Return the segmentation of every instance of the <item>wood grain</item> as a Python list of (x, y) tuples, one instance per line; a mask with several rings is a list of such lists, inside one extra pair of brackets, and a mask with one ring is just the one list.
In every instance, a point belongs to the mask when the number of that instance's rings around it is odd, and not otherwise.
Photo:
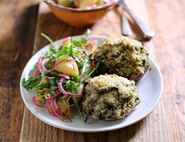
[[(129, 127), (110, 132), (100, 133), (77, 133), (60, 130), (47, 125), (42, 122), (35, 117), (26, 109), (25, 109), (20, 141), (23, 142), (64, 142), (68, 141), (69, 142), (96, 142), (100, 141), (107, 142), (122, 142), (126, 141), (137, 142), (184, 142), (185, 140), (185, 100), (185, 90), (183, 86), (185, 83), (185, 60), (184, 56), (185, 52), (185, 37), (184, 33), (185, 25), (185, 14), (182, 12), (185, 7), (185, 1), (174, 1), (162, 0), (158, 1), (152, 0), (151, 1), (141, 0), (136, 1), (130, 0), (129, 2), (139, 14), (146, 20), (149, 14), (149, 20), (157, 35), (152, 42), (146, 44), (147, 48), (149, 48), (151, 53), (156, 52), (156, 57), (152, 54), (152, 58), (155, 58), (159, 65), (163, 74), (165, 83), (163, 95), (157, 106), (151, 114), (141, 121)], [(40, 32), (44, 32), (50, 36), (55, 40), (70, 35), (83, 34), (87, 27), (83, 28), (77, 28), (71, 27), (55, 18), (43, 5), (41, 5), (38, 16), (37, 31), (35, 38), (35, 43), (34, 52), (47, 43), (40, 36)], [(116, 10), (111, 12), (103, 19), (96, 24), (87, 28), (91, 28), (93, 34), (104, 34), (119, 35), (121, 34), (119, 12)]]
[[(184, 59), (185, 51), (185, 15), (184, 11), (185, 5), (185, 1), (181, 0), (176, 1), (168, 0), (162, 0), (158, 1), (154, 0), (129, 0), (129, 2), (139, 14), (146, 19), (149, 17), (150, 24), (151, 24), (157, 34), (152, 43), (146, 43), (152, 53), (156, 51), (156, 59), (161, 69), (165, 83), (163, 95), (158, 105), (148, 117), (136, 124), (126, 128), (112, 132), (88, 134), (80, 133), (73, 133), (56, 129), (41, 122), (37, 119), (27, 110), (25, 110), (20, 142), (59, 141), (76, 141), (85, 142), (90, 141), (94, 142), (98, 141), (113, 142), (135, 141), (154, 142), (185, 142), (185, 91), (184, 87), (185, 81), (185, 57)], [(26, 0), (1, 0), (0, 5), (0, 90), (0, 142), (6, 142), (19, 141), (20, 128), (22, 120), (23, 106), (19, 91), (19, 77), (26, 62), (31, 55), (32, 51), (34, 34), (37, 15), (37, 7), (34, 0), (24, 1)], [(61, 22), (46, 10), (43, 14), (39, 14), (37, 26), (37, 34), (35, 37), (35, 44), (34, 52), (47, 43), (46, 41), (40, 38), (40, 32), (44, 32), (54, 39), (58, 39), (62, 37), (84, 33), (87, 27), (83, 28), (77, 28), (71, 27), (66, 24)], [(109, 32), (109, 34), (118, 35), (120, 34), (120, 21), (116, 11), (109, 14), (101, 21), (89, 28), (92, 28), (94, 34), (104, 34)]]
[[(1, 0), (0, 5), (0, 142), (6, 142), (19, 141), (19, 137), (20, 133), (24, 107), (22, 100), (20, 96), (19, 87), (19, 77), (26, 62), (31, 55), (32, 48), (35, 29), (37, 13), (37, 7), (33, 1), (11, 0), (13, 1)], [(30, 17), (29, 19), (26, 17)]]
[[(183, 11), (185, 7), (185, 1), (179, 1), (174, 3), (173, 1), (168, 1), (168, 2), (164, 0), (159, 2), (154, 2), (154, 0), (149, 1), (151, 2), (147, 1), (147, 5), (150, 13), (150, 20), (153, 27), (155, 27), (156, 32), (158, 33), (154, 41), (155, 46), (157, 55), (157, 59), (162, 72), (164, 78), (164, 82), (165, 86), (163, 94), (157, 110), (161, 112), (159, 116), (160, 123), (157, 126), (163, 137), (162, 140), (180, 142), (184, 142), (185, 140), (185, 89), (183, 85), (185, 82), (185, 50), (184, 46), (185, 44), (185, 13), (181, 11)], [(153, 3), (152, 5), (149, 3)]]
[[(147, 139), (145, 132), (145, 127), (148, 127), (150, 119), (150, 116), (138, 123), (127, 128), (115, 131), (103, 133), (91, 133), (87, 134), (81, 133), (77, 133), (60, 130), (45, 124), (32, 115), (26, 108), (25, 110), (20, 141), (22, 142), (26, 141), (30, 142), (53, 141), (65, 141), (77, 141), (82, 142), (88, 141), (92, 142), (101, 141), (118, 141), (118, 142), (132, 139), (136, 141), (137, 139), (149, 141), (148, 140), (153, 140), (152, 136)], [(37, 27), (37, 33), (35, 37), (35, 42), (34, 53), (48, 43), (39, 36), (41, 32), (45, 33), (55, 40), (71, 35), (82, 34), (86, 31), (87, 28), (91, 28), (93, 34), (107, 34), (113, 36), (121, 36), (121, 27), (120, 12), (119, 10), (115, 10), (111, 12), (104, 18), (93, 26), (82, 28), (77, 28), (71, 27), (62, 22), (57, 19), (49, 12), (47, 7), (42, 3), (39, 8), (39, 11)], [(141, 9), (145, 15), (140, 15), (147, 21), (146, 8), (142, 6), (144, 6), (146, 1), (142, 0), (140, 2), (140, 6), (137, 7), (138, 11)], [(149, 49), (153, 49), (152, 43), (148, 43), (147, 46)], [(149, 128), (152, 129), (152, 127)]]

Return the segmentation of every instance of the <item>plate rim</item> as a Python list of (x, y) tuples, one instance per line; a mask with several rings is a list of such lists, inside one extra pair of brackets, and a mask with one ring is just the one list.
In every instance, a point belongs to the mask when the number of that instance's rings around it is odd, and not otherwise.
[[(140, 121), (150, 114), (154, 109), (158, 103), (162, 95), (163, 89), (164, 84), (162, 74), (158, 66), (155, 62), (150, 59), (150, 64), (155, 67), (159, 75), (159, 79), (161, 84), (160, 89), (160, 93), (156, 101), (153, 105), (147, 112), (147, 113), (140, 118), (133, 122), (127, 124), (123, 126), (120, 125), (120, 126), (113, 128), (108, 127), (104, 128), (96, 129), (82, 128), (84, 129), (71, 128), (71, 126), (67, 127), (61, 127), (50, 122), (45, 120), (34, 112), (28, 105), (27, 102), (24, 97), (22, 82), (24, 73), (26, 68), (31, 61), (33, 57), (40, 53), (43, 50), (47, 50), (45, 49), (49, 48), (50, 44), (48, 44), (46, 45), (35, 53), (36, 54), (33, 54), (27, 62), (21, 74), (20, 82), (19, 84), (21, 96), (23, 100), (24, 104), (29, 111), (37, 118), (41, 121), (51, 126), (56, 128), (73, 132), (80, 132), (89, 133), (102, 132), (111, 131), (119, 129), (126, 127), (127, 127)], [(89, 38), (107, 39), (107, 36), (94, 35), (90, 35)], [(80, 35), (76, 36), (69, 36), (72, 38), (81, 38), (86, 36), (84, 35)], [(64, 39), (63, 37), (62, 39), (54, 41), (54, 43), (62, 42), (60, 41), (63, 39)]]

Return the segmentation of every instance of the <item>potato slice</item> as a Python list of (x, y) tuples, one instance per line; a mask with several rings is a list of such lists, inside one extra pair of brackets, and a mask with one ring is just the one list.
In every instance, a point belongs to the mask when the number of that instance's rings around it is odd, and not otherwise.
[(55, 68), (55, 70), (66, 75), (72, 76), (76, 76), (79, 75), (79, 72), (77, 64), (75, 60), (71, 57), (70, 57), (66, 60), (64, 60), (60, 61), (60, 62)]
[(83, 9), (87, 7), (88, 6), (90, 6), (97, 3), (99, 0), (74, 0), (74, 3), (76, 7)]
[(58, 2), (58, 4), (68, 7), (72, 7), (73, 5), (73, 0), (57, 0)]

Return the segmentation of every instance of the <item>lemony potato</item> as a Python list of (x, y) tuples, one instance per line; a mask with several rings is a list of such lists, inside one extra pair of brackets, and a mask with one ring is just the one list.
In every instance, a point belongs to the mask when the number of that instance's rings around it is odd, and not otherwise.
[(64, 6), (71, 7), (73, 6), (73, 0), (57, 0), (59, 4)]
[(79, 75), (79, 72), (77, 64), (75, 60), (71, 57), (70, 57), (66, 60), (62, 60), (58, 62), (60, 63), (56, 65), (55, 70), (61, 73), (71, 76), (75, 76)]
[(87, 7), (90, 6), (91, 6), (97, 3), (99, 0), (74, 0), (75, 6), (79, 8), (83, 8), (82, 9)]

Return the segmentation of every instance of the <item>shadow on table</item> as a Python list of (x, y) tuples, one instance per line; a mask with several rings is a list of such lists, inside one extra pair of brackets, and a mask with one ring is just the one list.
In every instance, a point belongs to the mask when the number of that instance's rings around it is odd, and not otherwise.
[[(64, 141), (66, 141), (70, 139), (73, 139), (70, 141), (81, 138), (83, 137), (83, 141), (85, 142), (89, 141), (87, 142), (125, 142), (130, 141), (137, 135), (139, 135), (139, 132), (142, 128), (143, 130), (143, 124), (146, 119), (144, 119), (132, 125), (121, 129), (108, 132), (92, 133), (80, 133), (70, 132), (57, 129), (58, 133), (57, 134), (60, 138), (60, 134), (61, 132), (63, 137), (64, 135)], [(72, 136), (73, 138), (70, 137)]]
[[(0, 93), (0, 112), (1, 116), (0, 137), (0, 142), (5, 141), (9, 142), (14, 141), (19, 141), (19, 137), (21, 129), (21, 122), (23, 115), (23, 103), (21, 97), (20, 98), (19, 85), (20, 75), (25, 64), (28, 59), (32, 54), (33, 40), (35, 29), (36, 20), (38, 5), (34, 5), (27, 7), (23, 4), (12, 5), (7, 5), (8, 13), (6, 11), (2, 14), (2, 20), (0, 20), (1, 24), (0, 39)], [(3, 10), (0, 11), (3, 12)]]

